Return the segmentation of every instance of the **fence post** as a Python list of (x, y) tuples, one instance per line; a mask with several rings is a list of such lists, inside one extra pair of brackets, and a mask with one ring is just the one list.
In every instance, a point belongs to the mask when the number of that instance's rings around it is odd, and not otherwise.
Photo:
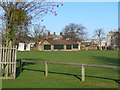
[(16, 57), (17, 51), (17, 47), (13, 47), (15, 48), (14, 51), (14, 80), (16, 77)]
[[(2, 77), (2, 62), (1, 64), (2, 60), (1, 57), (2, 59), (2, 45), (0, 45), (0, 77)], [(0, 87), (0, 89), (1, 89), (1, 88)]]
[(85, 81), (85, 67), (83, 63), (82, 66), (82, 81)]
[(47, 66), (48, 62), (46, 60), (45, 63), (45, 76), (48, 76), (48, 64)]

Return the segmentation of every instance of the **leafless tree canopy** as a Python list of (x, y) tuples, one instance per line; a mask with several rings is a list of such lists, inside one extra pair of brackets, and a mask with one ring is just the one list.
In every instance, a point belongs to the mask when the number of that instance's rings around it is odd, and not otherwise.
[(106, 38), (104, 37), (105, 35), (105, 34), (102, 28), (98, 29), (97, 28), (94, 32), (94, 33), (93, 37), (97, 39), (100, 46), (101, 46), (101, 41)]
[(64, 27), (66, 28), (63, 29), (64, 37), (64, 38), (68, 38), (75, 41), (79, 41), (84, 40), (86, 34), (87, 34), (85, 30), (85, 27), (80, 24), (76, 24), (72, 23), (70, 24)]
[(38, 43), (46, 37), (48, 31), (45, 26), (38, 25), (34, 25), (33, 29), (34, 27), (34, 30), (31, 30), (29, 33), (29, 34), (32, 38), (35, 43)]

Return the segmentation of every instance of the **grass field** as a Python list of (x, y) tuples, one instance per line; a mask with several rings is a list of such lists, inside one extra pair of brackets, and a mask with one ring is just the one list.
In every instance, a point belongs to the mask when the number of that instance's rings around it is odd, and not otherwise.
[[(81, 66), (57, 65), (49, 64), (49, 70), (48, 77), (45, 77), (44, 74), (44, 64), (28, 63), (24, 63), (23, 66), (23, 72), (14, 80), (3, 80), (3, 88), (118, 88), (118, 85), (120, 82), (118, 79), (118, 70), (107, 69), (99, 68), (86, 67), (86, 75), (85, 80), (83, 83), (81, 80)], [(90, 50), (86, 51), (82, 50), (81, 51), (75, 52), (45, 52), (35, 51), (25, 52), (27, 51), (17, 53), (17, 59), (35, 60), (48, 61), (69, 62), (79, 63), (86, 64), (91, 64), (104, 65), (117, 66), (118, 64), (118, 52), (116, 51), (104, 51)]]

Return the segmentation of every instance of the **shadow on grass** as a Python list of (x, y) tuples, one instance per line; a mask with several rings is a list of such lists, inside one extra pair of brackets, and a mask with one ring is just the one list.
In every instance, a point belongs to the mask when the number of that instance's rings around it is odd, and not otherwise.
[(23, 62), (22, 65), (22, 67), (32, 65), (36, 64), (37, 63), (27, 62)]
[[(59, 74), (61, 74), (73, 76), (80, 80), (81, 81), (83, 80), (78, 76), (80, 75), (71, 74), (67, 73), (63, 73), (57, 72), (48, 71), (48, 73)], [(33, 71), (42, 72), (45, 74), (45, 71), (43, 70), (36, 70), (32, 69), (25, 68), (21, 69), (24, 71), (25, 70)]]
[(20, 68), (18, 67), (16, 67), (16, 78), (20, 75), (21, 71), (20, 73)]
[(104, 77), (92, 76), (85, 76), (88, 77), (97, 78), (110, 80), (117, 82), (119, 84), (120, 84), (120, 80), (116, 79), (113, 79)]
[[(34, 71), (40, 72), (44, 72), (45, 74), (45, 71), (43, 70), (36, 70), (32, 69), (24, 68), (24, 66), (33, 65), (37, 63), (23, 62), (22, 67), (23, 67), (20, 73), (20, 68), (18, 67), (17, 66), (16, 73), (16, 79), (20, 74), (22, 72), (25, 70)], [(106, 63), (111, 62), (109, 63), (113, 63), (113, 65), (118, 65), (118, 64), (117, 60), (118, 61), (116, 58), (112, 58), (99, 56), (92, 56), (98, 60), (101, 60), (105, 62)], [(80, 77), (82, 75), (77, 75), (68, 73), (64, 73), (56, 72), (49, 71), (48, 73), (59, 74), (61, 74), (73, 76), (79, 80), (80, 81), (82, 81)], [(108, 78), (104, 77), (92, 76), (87, 76), (87, 75), (85, 77), (99, 78), (102, 79), (110, 80), (114, 81), (119, 84), (120, 84), (120, 80), (116, 79)], [(36, 60), (40, 60), (44, 61), (44, 59), (33, 59)], [(23, 59), (26, 60), (34, 60), (32, 59)]]
[[(16, 67), (16, 79), (23, 71), (23, 67), (20, 71), (20, 67), (18, 67), (20, 66)], [(22, 67), (30, 65), (33, 65), (37, 63), (26, 62), (23, 62), (22, 65)]]
[[(45, 60), (43, 59), (38, 58), (40, 59), (38, 59), (26, 58), (23, 59), (17, 59), (17, 63), (21, 62), (19, 61), (22, 60), (35, 60), (35, 61), (39, 60), (40, 62), (40, 60), (43, 61)], [(20, 70), (19, 64), (17, 68), (16, 66), (16, 79), (18, 77), (23, 70)], [(37, 63), (29, 62), (22, 62), (22, 67), (30, 65), (33, 65)]]
[(33, 65), (37, 63), (27, 62), (22, 62), (22, 69), (20, 71), (20, 67), (19, 64), (17, 68), (16, 66), (16, 78), (23, 72), (23, 68), (24, 66)]
[(44, 59), (40, 58), (20, 58), (22, 59), (17, 59), (17, 61), (22, 60), (32, 60), (39, 61), (37, 60), (41, 61), (44, 61)]
[(109, 63), (116, 66), (116, 64), (117, 66), (119, 62), (118, 58), (113, 58), (102, 56), (91, 56), (97, 60), (103, 61), (105, 63)]
[[(59, 74), (68, 75), (73, 76), (79, 80), (79, 81), (83, 81), (82, 80), (80, 77), (83, 75), (78, 75), (67, 73), (56, 72), (48, 71), (48, 73)], [(119, 84), (120, 84), (120, 80), (116, 79), (108, 78), (104, 77), (92, 76), (88, 76), (86, 75), (85, 77), (100, 78), (101, 79), (111, 80), (114, 81)], [(25, 70), (35, 71), (40, 72), (44, 72), (45, 75), (45, 71), (43, 70), (37, 70), (25, 68), (23, 68), (23, 72)]]

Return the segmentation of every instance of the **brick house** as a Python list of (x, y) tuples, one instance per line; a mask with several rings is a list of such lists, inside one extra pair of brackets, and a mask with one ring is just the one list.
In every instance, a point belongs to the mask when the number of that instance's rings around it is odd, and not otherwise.
[(46, 39), (42, 41), (37, 47), (38, 50), (41, 51), (76, 51), (80, 50), (80, 46), (79, 42), (75, 42), (70, 40), (48, 40)]

